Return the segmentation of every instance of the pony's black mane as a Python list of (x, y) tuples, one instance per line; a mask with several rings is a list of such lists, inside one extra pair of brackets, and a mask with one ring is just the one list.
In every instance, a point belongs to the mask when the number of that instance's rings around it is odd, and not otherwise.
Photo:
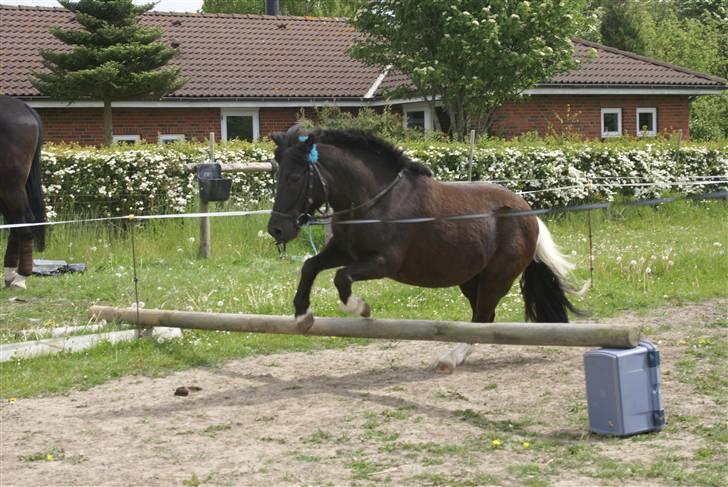
[(393, 169), (399, 171), (406, 168), (414, 174), (431, 177), (432, 173), (428, 167), (420, 163), (413, 161), (409, 158), (399, 149), (387, 141), (378, 137), (372, 133), (358, 129), (320, 129), (313, 133), (314, 137), (322, 143), (327, 144), (334, 145), (338, 147), (350, 147), (357, 148), (376, 153), (381, 159), (391, 165)]

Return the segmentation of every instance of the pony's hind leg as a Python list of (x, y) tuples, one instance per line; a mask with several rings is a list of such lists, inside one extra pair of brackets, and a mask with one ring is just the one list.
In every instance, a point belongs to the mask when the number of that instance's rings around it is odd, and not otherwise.
[[(455, 347), (439, 357), (435, 366), (435, 370), (440, 373), (449, 374), (453, 373), (455, 368), (463, 363), (475, 348), (472, 344), (462, 343), (458, 343)], [(476, 321), (478, 292), (479, 278), (475, 278), (459, 286), (462, 292), (468, 300), (473, 311), (472, 321)]]
[[(510, 290), (517, 276), (521, 273), (522, 269), (515, 265), (513, 260), (495, 258), (492, 263), (477, 277), (477, 290), (475, 294), (475, 302), (473, 306), (472, 287), (467, 291), (461, 287), (468, 298), (473, 308), (473, 322), (486, 323), (495, 321), (495, 310), (498, 303)], [(459, 344), (439, 359), (436, 370), (442, 373), (452, 373), (457, 366), (463, 363), (473, 349), (473, 345), (467, 344)]]
[(4, 286), (7, 287), (12, 283), (17, 276), (17, 269), (19, 261), (19, 253), (20, 251), (19, 242), (14, 232), (11, 231), (7, 243), (6, 251), (4, 255), (4, 271), (3, 275), (4, 279)]
[[(11, 228), (4, 260), (4, 282), (6, 286), (26, 289), (26, 278), (32, 274), (32, 253), (33, 247), (32, 232), (29, 227)], [(24, 190), (9, 195), (4, 202), (3, 208), (8, 224), (22, 224), (30, 221), (26, 194)]]

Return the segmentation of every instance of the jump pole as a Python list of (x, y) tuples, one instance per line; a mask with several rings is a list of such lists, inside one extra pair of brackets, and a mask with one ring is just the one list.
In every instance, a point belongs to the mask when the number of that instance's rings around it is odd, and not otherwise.
[[(264, 315), (192, 312), (168, 310), (140, 309), (138, 325), (146, 327), (170, 327), (192, 329), (315, 336), (327, 336), (403, 340), (414, 340), (522, 345), (631, 348), (639, 345), (640, 333), (639, 327), (584, 323), (490, 323), (486, 324), (454, 321), (344, 318), (316, 318), (314, 325), (305, 334), (300, 331), (292, 317)], [(106, 306), (92, 306), (90, 310), (93, 317), (110, 321), (126, 321), (137, 324), (137, 310), (133, 308), (122, 308)]]

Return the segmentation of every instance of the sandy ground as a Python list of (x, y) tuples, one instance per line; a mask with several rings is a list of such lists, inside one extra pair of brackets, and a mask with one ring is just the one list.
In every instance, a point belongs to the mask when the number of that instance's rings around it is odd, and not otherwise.
[[(425, 342), (378, 342), (367, 346), (313, 353), (290, 353), (232, 361), (217, 369), (192, 369), (163, 378), (128, 377), (90, 389), (53, 397), (25, 399), (0, 405), (0, 482), (1, 486), (95, 485), (321, 485), (382, 484), (407, 485), (449, 483), (446, 479), (470, 480), (472, 486), (513, 479), (509, 465), (531, 461), (548, 462), (548, 452), (533, 452), (539, 443), (555, 439), (603, 441), (588, 434), (581, 349), (479, 345), (467, 363), (450, 376), (434, 374), (430, 365), (451, 345)], [(657, 326), (670, 322), (671, 329), (654, 333), (662, 354), (663, 394), (668, 418), (683, 415), (714, 417), (724, 414), (709, 398), (695, 394), (691, 386), (677, 380), (674, 364), (684, 349), (684, 340), (695, 323), (709, 323), (725, 317), (728, 299), (656, 311), (647, 316), (626, 315), (610, 321)], [(530, 452), (517, 451), (520, 443), (458, 455), (430, 455), (413, 452), (412, 445), (449, 446), (484, 441), (484, 430), (514, 430), (513, 438), (528, 439), (533, 446)], [(640, 442), (604, 441), (602, 451), (617, 458), (640, 455), (640, 449), (680, 448), (687, 451), (701, 446), (687, 431), (679, 435), (652, 434)], [(595, 485), (594, 480), (567, 469), (549, 480), (559, 485)], [(201, 387), (184, 398), (173, 394), (179, 386)], [(54, 460), (29, 461), (30, 456), (54, 454)]]

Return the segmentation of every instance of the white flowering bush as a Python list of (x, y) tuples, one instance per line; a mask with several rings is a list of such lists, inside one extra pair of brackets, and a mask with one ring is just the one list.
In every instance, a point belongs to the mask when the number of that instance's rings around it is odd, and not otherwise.
[[(536, 207), (567, 206), (590, 200), (611, 201), (618, 195), (637, 198), (657, 197), (669, 193), (698, 193), (728, 189), (727, 183), (713, 184), (718, 180), (728, 180), (728, 148), (724, 145), (684, 145), (678, 149), (674, 144), (658, 143), (615, 145), (599, 143), (564, 144), (560, 146), (513, 144), (476, 147), (473, 158), (472, 179), (496, 182), (520, 193)], [(198, 189), (194, 173), (185, 168), (185, 164), (209, 162), (208, 148), (204, 145), (174, 144), (166, 146), (125, 146), (100, 149), (47, 145), (43, 151), (43, 180), (51, 218), (58, 213), (87, 213), (97, 216), (117, 216), (131, 213), (140, 214), (178, 213), (192, 209), (197, 200)], [(419, 142), (402, 144), (407, 155), (430, 166), (437, 179), (448, 181), (468, 181), (468, 146), (463, 144), (431, 144)], [(249, 208), (270, 205), (273, 192), (273, 178), (269, 172), (252, 173), (226, 173), (233, 181), (231, 200), (235, 206)], [(273, 147), (270, 143), (236, 142), (219, 146), (216, 150), (216, 161), (222, 163), (271, 160)]]
[(448, 181), (466, 181), (472, 171), (472, 180), (496, 182), (521, 193), (532, 204), (539, 207), (563, 206), (580, 203), (588, 199), (612, 201), (617, 194), (638, 198), (650, 198), (673, 192), (697, 193), (727, 189), (728, 184), (713, 184), (718, 180), (728, 180), (728, 147), (685, 146), (678, 148), (670, 145), (629, 147), (596, 143), (567, 144), (558, 148), (527, 146), (478, 147), (474, 150), (472, 170), (468, 164), (469, 148), (464, 145), (419, 145), (405, 150), (407, 155), (430, 166), (438, 179)]
[[(197, 199), (198, 189), (195, 173), (184, 167), (188, 164), (210, 162), (207, 146), (188, 144), (173, 144), (165, 146), (122, 146), (102, 149), (46, 145), (42, 153), (43, 182), (50, 218), (60, 213), (71, 214), (87, 213), (96, 216), (117, 216), (131, 214), (177, 213), (187, 211)], [(273, 184), (269, 173), (226, 173), (225, 177), (233, 179), (231, 202), (241, 206), (256, 205), (270, 200)], [(237, 142), (219, 147), (215, 153), (216, 162), (225, 163), (248, 161), (264, 161), (272, 158), (272, 146)]]

